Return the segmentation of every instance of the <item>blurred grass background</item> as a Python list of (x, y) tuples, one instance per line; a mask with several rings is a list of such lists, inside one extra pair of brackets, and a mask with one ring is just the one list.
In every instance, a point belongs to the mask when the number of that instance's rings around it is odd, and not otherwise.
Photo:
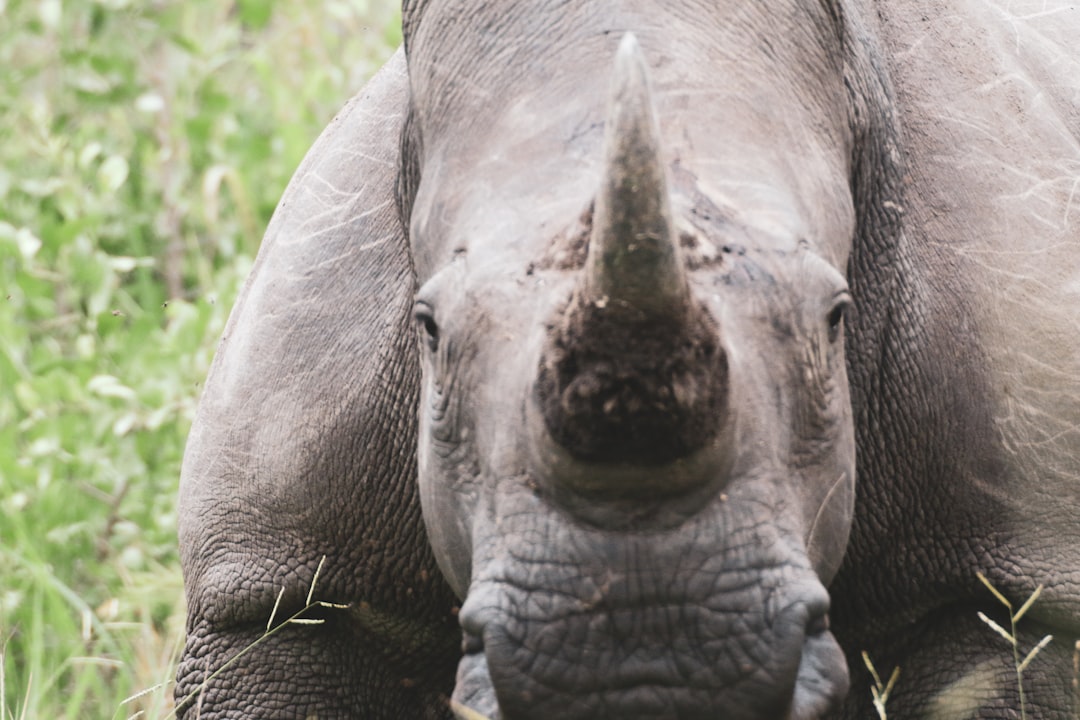
[(399, 3), (387, 0), (0, 0), (0, 655), (0, 715), (3, 719), (168, 717), (171, 707), (173, 665), (182, 642), (184, 611), (175, 535), (175, 500), (181, 455), (200, 387), (228, 313), (283, 187), (319, 131), (400, 42)]

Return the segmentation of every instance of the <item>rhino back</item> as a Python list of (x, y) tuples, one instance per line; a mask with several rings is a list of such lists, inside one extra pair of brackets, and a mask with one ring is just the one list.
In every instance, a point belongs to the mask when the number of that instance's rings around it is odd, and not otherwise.
[(278, 621), (304, 606), (320, 559), (326, 556), (312, 598), (350, 605), (348, 610), (324, 610), (325, 625), (288, 628), (206, 688), (201, 718), (242, 712), (245, 717), (280, 716), (282, 706), (299, 716), (441, 717), (435, 697), (450, 690), (457, 633), (450, 609), (454, 599), (442, 582), (427, 545), (414, 490), (415, 401), (418, 372), (410, 321), (413, 287), (412, 273), (394, 195), (399, 138), (408, 97), (401, 52), (348, 104), (315, 144), (290, 184), (269, 227), (254, 268), (229, 321), (205, 389), (186, 452), (180, 490), (180, 538), (189, 602), (188, 645), (179, 673), (178, 702), (206, 675), (261, 635), (283, 588)]

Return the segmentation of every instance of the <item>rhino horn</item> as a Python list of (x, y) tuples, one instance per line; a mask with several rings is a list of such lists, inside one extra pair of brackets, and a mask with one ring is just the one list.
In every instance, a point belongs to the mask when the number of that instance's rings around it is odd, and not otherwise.
[[(588, 478), (562, 466), (548, 474), (589, 493), (611, 489), (615, 494), (628, 492), (624, 483), (597, 479), (600, 466), (617, 467), (616, 476), (624, 478), (628, 466), (669, 467), (678, 459), (689, 469), (686, 459), (711, 446), (724, 426), (727, 391), (727, 362), (715, 323), (703, 304), (695, 302), (675, 236), (668, 185), (643, 55), (634, 36), (627, 34), (618, 48), (605, 138), (603, 182), (595, 202), (591, 237), (584, 271), (559, 320), (551, 324), (552, 336), (539, 364), (536, 392), (549, 438), (575, 461), (589, 462)], [(689, 483), (702, 482), (708, 473), (689, 473), (685, 482), (673, 482), (673, 471), (658, 474), (668, 492), (685, 490)], [(665, 492), (647, 482), (636, 483), (642, 490)]]
[(675, 238), (667, 178), (660, 151), (660, 140), (644, 56), (634, 35), (628, 32), (621, 41), (616, 56), (604, 141), (604, 166), (601, 187), (595, 203), (592, 232), (586, 264), (584, 295), (592, 304), (633, 311), (641, 317), (651, 319), (677, 316), (685, 311), (690, 293), (686, 273)]

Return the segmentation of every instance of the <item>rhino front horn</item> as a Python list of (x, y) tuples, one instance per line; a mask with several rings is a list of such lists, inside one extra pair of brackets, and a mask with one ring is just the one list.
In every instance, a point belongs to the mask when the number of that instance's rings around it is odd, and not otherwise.
[[(627, 468), (671, 466), (677, 460), (684, 460), (713, 445), (726, 421), (727, 365), (717, 326), (703, 304), (695, 301), (675, 238), (666, 174), (660, 151), (660, 140), (642, 53), (634, 36), (627, 34), (621, 42), (616, 56), (612, 95), (607, 119), (601, 188), (595, 202), (592, 233), (584, 272), (559, 316), (551, 323), (551, 334), (538, 369), (536, 395), (546, 428), (537, 434), (537, 448), (557, 448), (536, 453), (547, 461), (551, 477), (590, 494), (611, 492), (623, 497), (635, 489), (650, 493), (685, 491), (689, 484), (704, 482), (707, 474), (690, 472), (678, 481), (674, 471), (646, 473), (657, 481), (611, 482), (611, 477), (627, 478)], [(552, 460), (562, 453), (591, 465), (586, 473), (568, 471), (565, 464)], [(600, 471), (600, 467), (617, 468), (612, 476)]]
[(684, 314), (689, 296), (686, 274), (675, 238), (667, 178), (660, 151), (660, 140), (644, 56), (634, 35), (628, 32), (621, 41), (616, 56), (604, 141), (604, 165), (601, 186), (595, 204), (592, 232), (586, 266), (584, 296), (598, 307), (610, 306), (613, 311), (626, 310), (635, 311), (639, 318), (659, 318)]

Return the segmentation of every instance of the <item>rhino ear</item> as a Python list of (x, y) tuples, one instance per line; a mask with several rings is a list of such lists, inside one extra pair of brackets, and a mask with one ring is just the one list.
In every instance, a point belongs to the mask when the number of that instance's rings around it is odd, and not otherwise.
[(689, 292), (685, 270), (675, 238), (667, 176), (661, 152), (659, 131), (644, 56), (635, 35), (628, 33), (623, 37), (616, 54), (605, 132), (602, 180), (596, 201), (593, 228), (586, 267), (584, 294), (592, 303), (636, 310), (648, 317), (685, 313)]

